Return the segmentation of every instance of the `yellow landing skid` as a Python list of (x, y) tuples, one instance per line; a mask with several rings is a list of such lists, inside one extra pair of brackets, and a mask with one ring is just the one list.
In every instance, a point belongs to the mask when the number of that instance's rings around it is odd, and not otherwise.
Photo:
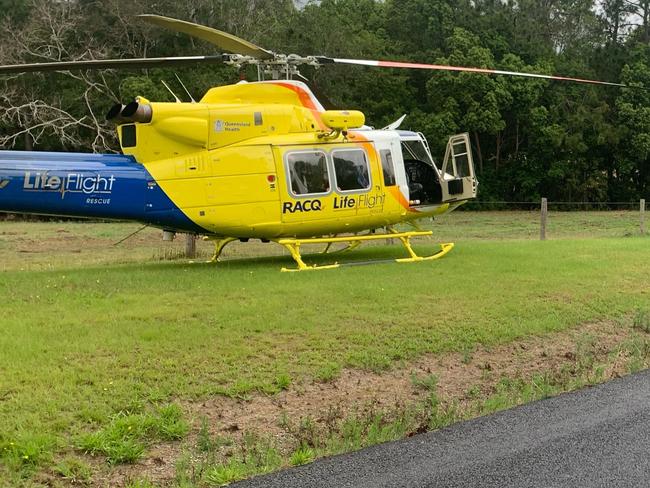
[[(300, 252), (300, 246), (306, 244), (327, 244), (326, 252), (333, 243), (348, 243), (349, 247), (344, 250), (353, 249), (365, 241), (369, 241), (387, 239), (399, 239), (407, 250), (409, 257), (393, 260), (400, 263), (425, 261), (439, 259), (448, 253), (454, 247), (454, 243), (446, 243), (440, 244), (440, 250), (436, 253), (432, 255), (424, 257), (418, 256), (412, 248), (409, 240), (413, 237), (428, 236), (432, 235), (432, 231), (410, 231), (406, 232), (397, 232), (382, 234), (373, 234), (352, 236), (296, 239), (291, 238), (276, 240), (277, 243), (286, 247), (297, 264), (298, 268), (282, 268), (282, 272), (289, 272), (330, 269), (338, 268), (342, 265), (338, 263), (327, 265), (307, 265), (302, 259)], [(360, 264), (368, 264), (372, 262), (382, 262), (380, 261), (360, 262), (345, 263), (349, 265)]]

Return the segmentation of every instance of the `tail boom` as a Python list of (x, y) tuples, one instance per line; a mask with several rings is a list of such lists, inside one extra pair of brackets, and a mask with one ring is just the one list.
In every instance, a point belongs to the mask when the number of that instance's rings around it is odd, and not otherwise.
[(186, 232), (206, 232), (184, 214), (162, 190), (148, 171), (131, 156), (104, 154), (56, 153), (25, 151), (0, 151), (0, 211), (6, 212), (138, 221), (162, 228)]

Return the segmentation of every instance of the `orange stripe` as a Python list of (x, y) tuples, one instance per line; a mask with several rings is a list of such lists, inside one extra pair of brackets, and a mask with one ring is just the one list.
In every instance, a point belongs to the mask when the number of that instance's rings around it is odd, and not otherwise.
[(277, 82), (273, 83), (277, 85), (291, 90), (297, 94), (300, 102), (303, 106), (311, 111), (315, 120), (320, 127), (321, 130), (328, 130), (327, 126), (323, 123), (320, 116), (321, 112), (318, 108), (314, 103), (309, 93), (299, 86), (289, 83)]
[(404, 196), (397, 185), (396, 186), (386, 187), (386, 188), (392, 195), (394, 199), (398, 201), (399, 204), (409, 212), (413, 212), (415, 210), (409, 207), (409, 203)]
[[(351, 140), (354, 136), (355, 142), (360, 141), (367, 150), (368, 152), (373, 154), (378, 162), (381, 163), (380, 157), (371, 141), (360, 132), (351, 132)], [(416, 212), (418, 211), (410, 207), (409, 203), (400, 190), (398, 186), (387, 187), (383, 187), (388, 190), (395, 200), (405, 209), (410, 212)]]

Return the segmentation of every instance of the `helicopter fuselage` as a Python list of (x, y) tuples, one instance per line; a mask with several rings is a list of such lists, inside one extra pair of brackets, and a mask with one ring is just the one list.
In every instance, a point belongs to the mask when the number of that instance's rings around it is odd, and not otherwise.
[[(140, 221), (170, 231), (185, 232), (222, 237), (274, 239), (285, 237), (306, 237), (355, 232), (445, 213), (477, 194), (467, 136), (452, 137), (442, 171), (435, 166), (423, 136), (414, 132), (337, 127), (336, 119), (349, 117), (349, 112), (325, 112), (306, 86), (298, 82), (271, 82), (213, 88), (199, 104), (149, 104), (145, 99), (133, 109), (139, 113), (130, 120), (121, 119), (118, 131), (124, 155), (0, 151), (0, 211)], [(328, 119), (320, 114), (329, 114), (334, 128), (324, 125)], [(231, 102), (214, 105), (217, 98)]]

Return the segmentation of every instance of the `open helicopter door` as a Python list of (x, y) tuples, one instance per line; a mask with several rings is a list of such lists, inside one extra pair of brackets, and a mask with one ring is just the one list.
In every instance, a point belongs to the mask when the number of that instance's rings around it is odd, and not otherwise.
[(473, 161), (468, 133), (464, 133), (450, 137), (446, 150), (442, 170), (442, 180), (441, 185), (443, 202), (458, 201), (470, 199), (476, 196), (478, 182), (475, 177)]

